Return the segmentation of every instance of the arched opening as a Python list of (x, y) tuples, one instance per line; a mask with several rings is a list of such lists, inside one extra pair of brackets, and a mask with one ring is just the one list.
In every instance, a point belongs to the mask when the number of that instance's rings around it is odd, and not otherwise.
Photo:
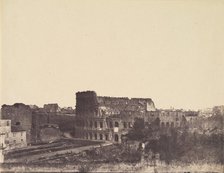
[(116, 120), (115, 125), (115, 127), (119, 127), (119, 124)]
[(88, 121), (85, 122), (85, 127), (88, 127), (89, 125)]
[(91, 120), (90, 122), (90, 128), (94, 127), (93, 126), (93, 122)]
[(103, 122), (100, 122), (100, 128), (103, 128)]
[(173, 129), (174, 125), (174, 122), (171, 122), (171, 126)]
[(113, 128), (113, 124), (111, 120), (110, 123), (110, 128)]
[(103, 136), (104, 135), (100, 134), (100, 140), (103, 140)]
[(90, 138), (92, 141), (92, 133), (90, 133)]
[(115, 134), (114, 138), (115, 142), (118, 142), (119, 141), (119, 137), (118, 134)]
[(97, 134), (95, 134), (95, 140), (97, 140)]
[(169, 128), (169, 122), (166, 122), (166, 127)]
[(124, 128), (127, 128), (127, 124), (128, 123), (124, 122), (123, 123)]
[(105, 140), (108, 140), (108, 134), (105, 134)]
[(97, 122), (96, 120), (94, 124), (95, 128), (97, 128)]

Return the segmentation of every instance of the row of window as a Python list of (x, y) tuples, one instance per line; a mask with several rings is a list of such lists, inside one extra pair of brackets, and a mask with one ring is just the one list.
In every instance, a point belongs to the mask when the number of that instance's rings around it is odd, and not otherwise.
[[(86, 139), (95, 140), (104, 140), (108, 141), (109, 139), (109, 135), (108, 134), (104, 134), (103, 136), (103, 134), (99, 134), (99, 135), (96, 133), (92, 134), (94, 133), (86, 133)], [(114, 141), (118, 142), (119, 141), (119, 137), (118, 134), (115, 134), (114, 137)]]
[(173, 112), (163, 112), (161, 113), (160, 114), (160, 115), (165, 116), (169, 116), (170, 115), (175, 116), (176, 114), (176, 117), (181, 116), (183, 116), (183, 113)]
[[(10, 126), (10, 121), (6, 121), (6, 126)], [(0, 123), (0, 128), (2, 126)], [(2, 122), (4, 128), (4, 126), (5, 126)]]
[[(5, 144), (9, 144), (9, 143), (8, 139), (6, 142), (5, 140)], [(14, 145), (17, 141), (15, 140), (13, 140)], [(22, 142), (25, 140), (21, 139), (19, 140)]]
[[(161, 124), (161, 127), (174, 127), (174, 122), (169, 123), (169, 122), (164, 123), (163, 121)], [(176, 123), (176, 126), (178, 126), (178, 123)]]
[[(86, 127), (90, 126), (88, 127), (93, 128), (93, 124), (96, 129), (98, 126), (98, 122), (96, 121), (94, 122), (90, 121), (90, 123), (86, 123)], [(111, 120), (109, 123), (109, 127), (111, 128), (115, 127), (119, 127), (119, 122), (115, 121), (113, 126), (113, 122)], [(131, 128), (132, 126), (131, 122), (123, 122), (123, 128)], [(102, 128), (103, 128), (103, 122), (101, 122), (103, 121), (99, 122), (99, 127)]]
[(96, 135), (98, 134), (96, 133), (94, 134), (90, 133), (86, 133), (86, 139), (95, 140), (109, 140), (109, 135), (107, 134), (106, 133), (103, 137), (103, 134)]
[[(9, 133), (5, 133), (6, 137), (9, 137)], [(12, 133), (13, 135), (14, 138), (16, 135), (16, 133)], [(23, 132), (20, 132), (20, 135), (23, 136)], [(17, 131), (17, 133), (18, 133), (18, 132)]]
[[(6, 124), (6, 126), (10, 126), (10, 121), (7, 121)], [(15, 125), (20, 125), (20, 122), (16, 122)], [(1, 127), (1, 123), (0, 125)]]

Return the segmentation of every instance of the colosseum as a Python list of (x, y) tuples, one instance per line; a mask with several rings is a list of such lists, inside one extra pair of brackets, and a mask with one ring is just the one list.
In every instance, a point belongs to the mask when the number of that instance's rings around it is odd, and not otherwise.
[(133, 126), (134, 120), (137, 117), (145, 118), (148, 113), (155, 110), (155, 106), (153, 101), (149, 98), (132, 98), (130, 99), (126, 97), (105, 97), (97, 96), (96, 92), (92, 91), (86, 91), (82, 92), (76, 92), (76, 126), (75, 130), (76, 137), (81, 138), (92, 140), (102, 140), (116, 142), (118, 143), (121, 142), (121, 137), (123, 134), (127, 134), (128, 130)]

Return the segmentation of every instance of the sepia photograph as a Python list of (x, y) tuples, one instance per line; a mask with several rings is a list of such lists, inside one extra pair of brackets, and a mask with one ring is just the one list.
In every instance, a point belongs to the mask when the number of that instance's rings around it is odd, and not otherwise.
[(0, 172), (6, 173), (11, 172), (67, 172), (146, 173), (224, 173), (224, 0), (0, 0), (0, 123)]

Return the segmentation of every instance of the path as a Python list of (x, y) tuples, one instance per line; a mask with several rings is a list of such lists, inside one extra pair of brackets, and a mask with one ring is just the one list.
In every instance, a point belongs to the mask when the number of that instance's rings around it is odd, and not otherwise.
[(57, 154), (59, 155), (69, 153), (74, 153), (76, 154), (86, 150), (89, 150), (94, 148), (98, 148), (102, 146), (105, 146), (112, 145), (112, 143), (106, 142), (107, 143), (99, 144), (92, 145), (80, 147), (67, 149), (53, 152), (39, 154), (33, 155), (26, 157), (28, 156), (23, 156), (19, 158), (15, 159), (10, 159), (5, 161), (8, 162), (18, 162), (22, 163), (29, 162), (37, 160), (41, 158), (47, 158), (53, 156)]

